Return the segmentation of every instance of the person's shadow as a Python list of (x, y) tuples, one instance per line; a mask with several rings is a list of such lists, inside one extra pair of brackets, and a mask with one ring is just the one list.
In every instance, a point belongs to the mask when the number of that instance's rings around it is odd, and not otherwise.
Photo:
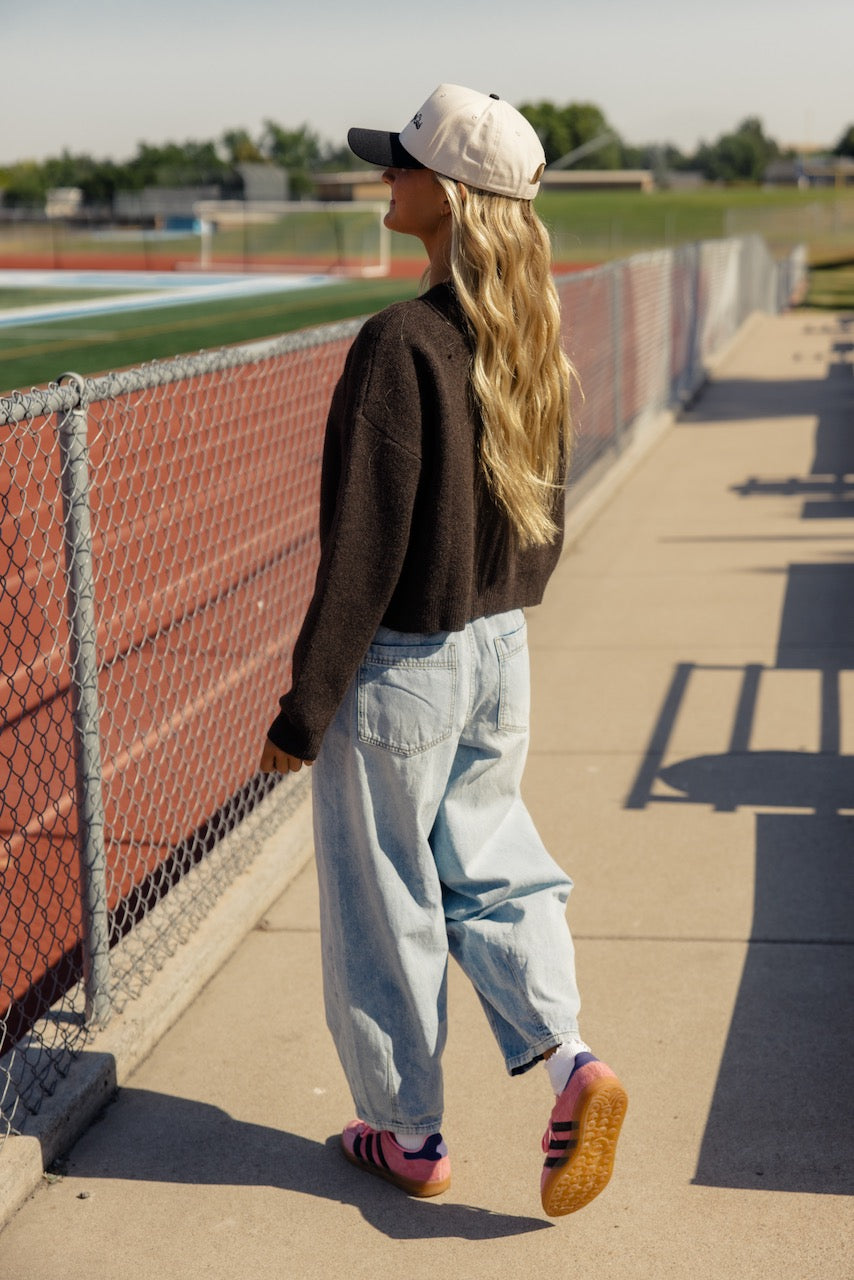
[[(207, 1185), (265, 1186), (306, 1194), (356, 1207), (373, 1227), (393, 1240), (459, 1238), (470, 1240), (498, 1239), (550, 1228), (553, 1224), (545, 1220), (511, 1215), (441, 1199), (422, 1200), (407, 1197), (350, 1165), (340, 1156), (337, 1133), (322, 1143), (285, 1131), (233, 1119), (224, 1111), (206, 1103), (140, 1089), (120, 1088), (102, 1138), (96, 1126), (54, 1170), (83, 1178)], [(120, 1141), (116, 1141), (115, 1123), (120, 1121)]]

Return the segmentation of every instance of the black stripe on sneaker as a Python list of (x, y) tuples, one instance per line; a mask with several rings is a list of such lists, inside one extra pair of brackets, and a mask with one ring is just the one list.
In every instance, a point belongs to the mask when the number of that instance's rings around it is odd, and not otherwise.
[(353, 1153), (356, 1158), (362, 1160), (361, 1152), (362, 1140), (361, 1134), (357, 1134), (354, 1139), (353, 1148)]
[(365, 1148), (365, 1161), (376, 1165), (377, 1163), (373, 1151), (374, 1139), (374, 1135), (371, 1131), (366, 1137)]
[(383, 1148), (382, 1138), (381, 1134), (377, 1134), (377, 1153), (382, 1164), (388, 1172), (392, 1172), (385, 1156)]
[(565, 1165), (568, 1161), (568, 1156), (561, 1156), (559, 1157), (548, 1157), (544, 1162), (544, 1167), (550, 1169)]
[(566, 1122), (554, 1122), (550, 1125), (553, 1132), (568, 1132), (578, 1127), (577, 1122), (573, 1121)]

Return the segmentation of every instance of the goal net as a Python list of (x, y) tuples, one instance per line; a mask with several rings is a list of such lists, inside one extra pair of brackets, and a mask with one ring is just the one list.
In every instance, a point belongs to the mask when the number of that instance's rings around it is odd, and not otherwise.
[(380, 203), (354, 202), (201, 201), (193, 208), (200, 227), (200, 266), (204, 269), (280, 270), (329, 273), (347, 276), (387, 276), (390, 260), (389, 233), (382, 220), (388, 206)]

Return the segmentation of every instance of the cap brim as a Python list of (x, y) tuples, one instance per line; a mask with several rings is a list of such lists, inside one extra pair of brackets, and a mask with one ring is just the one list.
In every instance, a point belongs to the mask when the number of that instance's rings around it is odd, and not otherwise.
[(423, 164), (414, 158), (400, 143), (399, 134), (367, 129), (351, 128), (347, 137), (349, 148), (361, 159), (384, 168), (392, 167), (401, 168), (425, 168)]

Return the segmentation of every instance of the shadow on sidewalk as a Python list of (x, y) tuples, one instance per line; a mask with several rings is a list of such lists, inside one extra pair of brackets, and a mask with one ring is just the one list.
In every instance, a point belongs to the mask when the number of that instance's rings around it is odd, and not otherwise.
[(851, 1048), (852, 968), (851, 926), (854, 892), (852, 878), (853, 818), (761, 813), (756, 817), (756, 874), (754, 920), (744, 966), (693, 1181), (699, 1185), (829, 1194), (850, 1194), (854, 1189), (850, 1100), (854, 1094)]
[[(854, 564), (838, 544), (825, 563), (790, 564), (774, 665), (708, 666), (687, 662), (677, 665), (625, 807), (640, 810), (652, 804), (702, 804), (724, 814), (745, 807), (779, 812), (757, 812), (754, 915), (742, 977), (698, 1159), (695, 1185), (836, 1194), (853, 1192), (851, 1100), (854, 1095), (854, 1056), (851, 1052), (851, 1010), (854, 1005), (854, 756), (843, 753), (843, 674), (854, 670)], [(744, 386), (715, 384), (711, 419), (820, 412), (812, 470), (808, 477), (761, 480), (754, 477), (733, 489), (747, 499), (782, 494), (805, 497), (801, 517), (810, 521), (854, 516), (854, 433), (851, 426), (852, 366), (847, 361), (851, 343), (836, 343), (839, 362), (828, 366), (834, 393), (827, 399), (821, 382), (769, 384), (747, 398)], [(818, 751), (751, 750), (751, 737), (767, 674), (810, 671), (816, 675)], [(675, 728), (696, 677), (737, 681), (728, 751), (678, 760), (668, 758)], [(804, 739), (815, 738), (814, 725), (804, 725)]]
[[(669, 743), (694, 677), (716, 670), (691, 663), (678, 665), (626, 806), (641, 810), (652, 804), (703, 804), (722, 814), (746, 808), (783, 810), (756, 815), (754, 916), (744, 968), (694, 1179), (700, 1185), (837, 1194), (854, 1192), (850, 1099), (854, 1096), (854, 1057), (851, 1053), (851, 1010), (854, 1005), (854, 816), (842, 811), (854, 809), (854, 756), (841, 754), (841, 671), (854, 668), (854, 565), (791, 565), (775, 668), (749, 664), (741, 669), (740, 691), (734, 708), (729, 751), (668, 762)], [(819, 751), (750, 751), (750, 735), (766, 672), (815, 670), (819, 675)]]
[(337, 1133), (323, 1144), (287, 1131), (237, 1120), (215, 1106), (189, 1099), (123, 1086), (105, 1117), (111, 1121), (109, 1136), (101, 1137), (97, 1124), (84, 1137), (69, 1158), (55, 1166), (56, 1172), (77, 1178), (110, 1179), (197, 1185), (272, 1187), (356, 1207), (371, 1226), (393, 1240), (446, 1239), (487, 1240), (522, 1235), (554, 1226), (548, 1220), (497, 1213), (478, 1207), (448, 1202), (447, 1197), (430, 1200), (413, 1199), (348, 1165), (339, 1152)]

